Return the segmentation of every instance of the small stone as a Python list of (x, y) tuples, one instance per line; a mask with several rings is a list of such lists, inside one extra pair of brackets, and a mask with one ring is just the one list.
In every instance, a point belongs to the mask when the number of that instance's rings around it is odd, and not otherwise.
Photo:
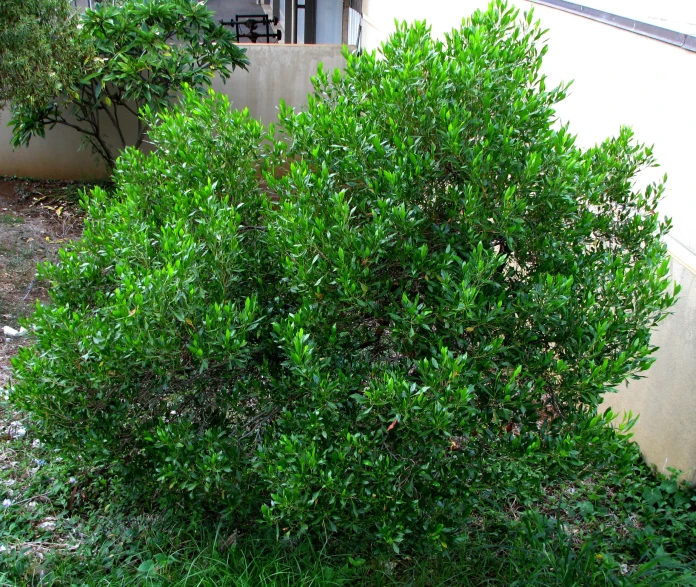
[(12, 438), (23, 438), (26, 434), (26, 429), (18, 422), (12, 422), (8, 428), (8, 435)]
[(20, 327), (20, 329), (16, 330), (9, 326), (4, 326), (3, 331), (6, 337), (20, 337), (25, 335), (28, 331), (24, 327)]
[(52, 519), (47, 519), (40, 524), (39, 523), (38, 528), (43, 529), (41, 530), (51, 531), (55, 530), (56, 526), (56, 522)]

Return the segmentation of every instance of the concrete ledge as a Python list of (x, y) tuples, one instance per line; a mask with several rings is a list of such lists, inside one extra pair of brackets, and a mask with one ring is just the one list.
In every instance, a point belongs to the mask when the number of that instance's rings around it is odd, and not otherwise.
[(538, 4), (565, 11), (574, 14), (631, 32), (648, 37), (655, 40), (677, 46), (689, 51), (696, 52), (696, 36), (682, 33), (603, 11), (563, 0), (528, 0), (534, 4)]
[(678, 261), (685, 269), (689, 270), (692, 274), (696, 275), (696, 255), (674, 238), (670, 236), (665, 237), (665, 242), (668, 248), (668, 252), (672, 258)]

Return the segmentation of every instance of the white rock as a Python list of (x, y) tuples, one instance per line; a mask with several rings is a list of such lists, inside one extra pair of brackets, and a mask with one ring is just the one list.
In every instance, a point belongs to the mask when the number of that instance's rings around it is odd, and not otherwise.
[(20, 327), (20, 329), (16, 330), (9, 326), (4, 326), (3, 329), (5, 336), (10, 337), (20, 337), (26, 335), (27, 331), (24, 327)]
[(11, 438), (20, 438), (26, 436), (26, 429), (18, 422), (12, 422), (8, 428), (8, 433)]
[(49, 520), (50, 521), (45, 521), (39, 524), (38, 526), (39, 528), (44, 530), (51, 531), (55, 530), (57, 524), (53, 521)]

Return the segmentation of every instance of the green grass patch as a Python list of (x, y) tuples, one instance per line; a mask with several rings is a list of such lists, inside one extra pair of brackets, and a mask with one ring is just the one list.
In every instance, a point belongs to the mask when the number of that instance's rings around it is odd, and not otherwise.
[(25, 221), (23, 217), (12, 214), (6, 213), (2, 213), (4, 214), (0, 214), (0, 225), (16, 225), (23, 224)]

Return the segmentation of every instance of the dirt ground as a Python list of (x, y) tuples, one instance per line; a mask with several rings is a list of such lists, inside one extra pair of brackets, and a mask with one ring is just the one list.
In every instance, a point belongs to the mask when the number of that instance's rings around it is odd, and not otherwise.
[[(48, 298), (47, 284), (36, 279), (37, 263), (56, 260), (59, 247), (81, 235), (82, 221), (78, 204), (80, 191), (85, 184), (62, 181), (42, 181), (0, 178), (0, 329), (6, 325), (19, 331), (19, 319), (31, 315), (37, 299), (45, 302)], [(23, 343), (23, 337), (16, 338), (8, 337), (0, 330), (0, 389), (5, 387), (10, 377), (10, 359), (17, 351), (17, 347)]]

